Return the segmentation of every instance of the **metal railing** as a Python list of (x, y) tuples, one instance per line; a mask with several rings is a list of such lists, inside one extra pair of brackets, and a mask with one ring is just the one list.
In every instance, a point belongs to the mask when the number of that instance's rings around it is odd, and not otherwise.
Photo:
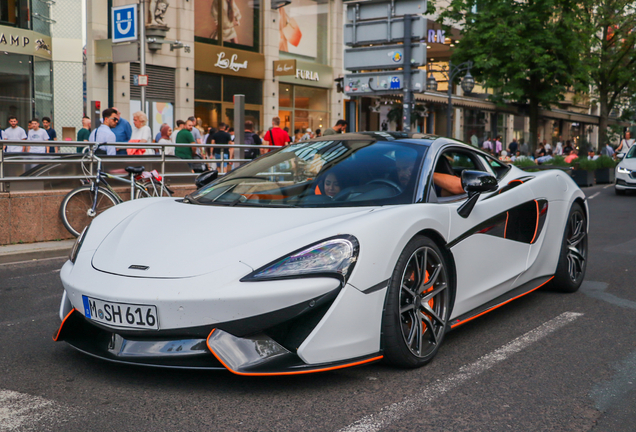
[[(134, 156), (126, 155), (110, 158), (102, 158), (105, 165), (116, 163), (127, 163), (139, 165), (145, 163), (155, 163), (160, 162), (160, 174), (163, 178), (196, 177), (201, 173), (192, 171), (192, 164), (217, 164), (220, 176), (227, 174), (231, 168), (223, 169), (224, 165), (232, 164), (234, 169), (241, 164), (251, 161), (253, 159), (237, 158), (226, 158), (225, 153), (231, 149), (238, 149), (241, 155), (243, 149), (262, 149), (267, 148), (271, 151), (279, 147), (251, 144), (197, 144), (119, 143), (101, 143), (82, 141), (37, 141), (15, 140), (2, 140), (2, 151), (0, 151), (0, 192), (6, 192), (6, 183), (51, 180), (66, 180), (95, 178), (94, 169), (95, 160), (91, 150), (96, 144), (100, 144), (100, 148), (106, 146), (113, 146), (119, 149), (151, 149), (158, 152), (154, 159), (144, 155)], [(84, 175), (40, 176), (5, 176), (7, 164), (24, 164), (28, 166), (33, 166), (39, 164), (68, 164), (87, 163), (86, 158), (66, 158), (62, 156), (72, 156), (80, 153), (10, 153), (4, 152), (4, 147), (10, 145), (28, 147), (84, 147), (84, 152), (89, 159), (89, 176)], [(175, 157), (169, 158), (175, 155), (166, 155), (166, 148), (176, 148), (181, 147), (204, 149), (212, 149), (220, 151), (220, 159), (206, 158), (207, 151), (203, 150), (205, 157), (188, 159)], [(166, 164), (180, 162), (189, 163), (190, 171), (178, 172), (166, 172)], [(30, 156), (48, 155), (50, 157), (35, 158)], [(128, 176), (122, 172), (121, 176)], [(160, 156), (159, 160), (156, 156)]]

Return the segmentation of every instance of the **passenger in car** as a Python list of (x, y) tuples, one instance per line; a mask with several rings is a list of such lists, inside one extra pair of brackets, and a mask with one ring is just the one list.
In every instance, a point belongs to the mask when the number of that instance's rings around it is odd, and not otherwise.
[(456, 195), (460, 195), (464, 193), (460, 178), (455, 175), (452, 167), (448, 158), (443, 155), (439, 159), (434, 171), (433, 180), (436, 190), (438, 196), (444, 197)]
[(314, 192), (315, 195), (323, 195), (332, 198), (336, 196), (342, 189), (341, 184), (338, 177), (336, 173), (332, 172), (329, 172), (321, 178), (323, 180), (319, 180), (318, 184), (315, 189)]

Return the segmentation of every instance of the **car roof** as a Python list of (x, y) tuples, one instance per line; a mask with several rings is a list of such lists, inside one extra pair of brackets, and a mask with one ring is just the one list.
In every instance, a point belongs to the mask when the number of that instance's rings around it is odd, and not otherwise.
[[(366, 132), (346, 133), (337, 135), (337, 139), (342, 141), (357, 140), (367, 140), (370, 138), (376, 141), (401, 141), (411, 143), (429, 145), (434, 141), (441, 137), (434, 135), (419, 133), (412, 133), (393, 131), (364, 131)], [(323, 141), (326, 139), (331, 138), (331, 136), (323, 136), (312, 139), (312, 141)]]

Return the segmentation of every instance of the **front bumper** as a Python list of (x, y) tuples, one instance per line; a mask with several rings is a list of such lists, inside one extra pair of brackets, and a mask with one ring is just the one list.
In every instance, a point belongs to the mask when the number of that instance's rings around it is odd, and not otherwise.
[[(119, 363), (169, 368), (202, 369), (226, 369), (238, 375), (283, 375), (311, 373), (339, 369), (378, 361), (383, 358), (379, 353), (358, 358), (321, 364), (305, 364), (290, 346), (286, 347), (264, 332), (238, 337), (219, 328), (212, 328), (206, 336), (206, 328), (181, 329), (181, 335), (168, 332), (123, 332), (97, 325), (86, 318), (77, 310), (73, 308), (64, 318), (53, 340), (64, 341), (80, 352), (105, 360)], [(296, 316), (296, 321), (290, 324), (301, 324)]]
[(620, 173), (616, 170), (616, 177), (615, 188), (618, 190), (636, 190), (636, 174), (634, 171), (630, 174), (624, 173)]

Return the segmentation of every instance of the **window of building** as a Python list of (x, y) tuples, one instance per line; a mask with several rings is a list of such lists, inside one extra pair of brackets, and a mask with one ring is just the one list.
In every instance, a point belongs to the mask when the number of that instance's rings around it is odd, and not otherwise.
[(329, 127), (329, 114), (328, 110), (329, 98), (328, 90), (325, 89), (281, 83), (279, 86), (279, 116), (281, 120), (281, 128), (287, 128), (292, 138), (297, 134), (304, 134), (305, 129), (310, 128), (314, 133), (317, 128), (323, 130)]
[(260, 34), (260, 0), (195, 0), (195, 41), (200, 42), (218, 44), (234, 48), (259, 52)]
[(29, 0), (2, 0), (0, 3), (0, 25), (13, 26), (26, 29), (30, 28), (28, 20), (29, 12)]
[(8, 127), (7, 120), (9, 116), (15, 116), (18, 120), (20, 125), (25, 129), (32, 115), (32, 107), (31, 96), (32, 92), (31, 79), (32, 64), (30, 56), (13, 54), (2, 54), (2, 61), (0, 61), (0, 128), (4, 128)]

